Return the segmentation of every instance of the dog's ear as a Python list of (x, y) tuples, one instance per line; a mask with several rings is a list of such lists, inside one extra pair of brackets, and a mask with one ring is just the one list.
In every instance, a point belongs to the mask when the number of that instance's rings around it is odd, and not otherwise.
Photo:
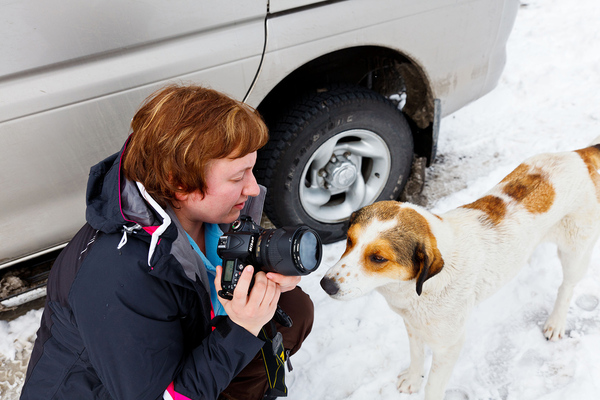
[(343, 228), (342, 228), (346, 233), (346, 237), (348, 237), (348, 231), (350, 227), (351, 227), (355, 220), (357, 215), (357, 214), (356, 210), (354, 213), (353, 211), (349, 219), (344, 222), (343, 223)]
[(416, 280), (416, 291), (419, 296), (421, 295), (423, 283), (428, 279), (434, 276), (441, 271), (444, 265), (444, 262), (440, 252), (436, 246), (427, 245), (423, 243), (417, 243), (413, 252), (413, 265), (417, 273)]
[(353, 212), (352, 212), (350, 217), (348, 223), (349, 226), (353, 224), (356, 218), (357, 214), (357, 212), (355, 211)]

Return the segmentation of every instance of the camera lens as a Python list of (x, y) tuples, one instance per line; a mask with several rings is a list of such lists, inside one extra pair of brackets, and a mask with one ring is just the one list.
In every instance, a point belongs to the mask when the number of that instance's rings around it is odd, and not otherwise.
[(302, 226), (300, 227), (286, 227), (265, 230), (260, 236), (256, 256), (257, 260), (265, 271), (276, 272), (288, 276), (306, 275), (314, 271), (320, 265), (322, 254), (322, 246), (320, 238), (316, 232), (307, 227)]
[(303, 231), (298, 238), (298, 257), (300, 262), (306, 270), (311, 272), (318, 267), (321, 256), (321, 247), (317, 236), (311, 231)]

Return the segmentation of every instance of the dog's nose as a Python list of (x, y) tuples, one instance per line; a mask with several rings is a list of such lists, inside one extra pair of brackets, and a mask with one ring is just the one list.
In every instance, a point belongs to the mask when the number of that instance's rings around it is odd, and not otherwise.
[(339, 287), (336, 282), (332, 279), (325, 277), (320, 281), (320, 284), (324, 291), (329, 295), (334, 295), (339, 291)]

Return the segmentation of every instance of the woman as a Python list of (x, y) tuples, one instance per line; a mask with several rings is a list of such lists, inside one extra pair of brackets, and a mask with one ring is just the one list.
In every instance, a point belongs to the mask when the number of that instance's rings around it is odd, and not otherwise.
[(257, 150), (268, 141), (267, 127), (253, 109), (216, 91), (194, 86), (169, 86), (149, 98), (132, 120), (132, 133), (122, 150), (91, 168), (87, 194), (86, 223), (56, 260), (49, 277), (46, 305), (30, 362), (21, 398), (92, 399), (262, 399), (269, 386), (259, 350), (265, 343), (256, 336), (272, 318), (278, 303), (294, 320), (293, 328), (277, 327), (283, 334), (283, 346), (292, 353), (296, 352), (312, 327), (313, 307), (309, 297), (296, 287), (301, 278), (254, 271), (251, 265), (245, 269), (231, 300), (219, 298), (221, 270), (215, 244), (222, 232), (218, 224), (230, 224), (243, 212), (259, 220), (264, 196), (252, 173)]

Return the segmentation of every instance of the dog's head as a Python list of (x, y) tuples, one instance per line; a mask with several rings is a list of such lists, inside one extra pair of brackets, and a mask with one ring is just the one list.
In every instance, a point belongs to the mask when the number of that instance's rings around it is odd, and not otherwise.
[(410, 205), (392, 201), (382, 201), (363, 208), (352, 214), (348, 231), (346, 249), (338, 263), (329, 269), (321, 282), (321, 286), (331, 297), (339, 299), (349, 299), (358, 297), (378, 287), (394, 282), (406, 282), (414, 285), (417, 294), (421, 295), (423, 283), (441, 271), (444, 264), (436, 239), (426, 218), (422, 215), (424, 211)]

